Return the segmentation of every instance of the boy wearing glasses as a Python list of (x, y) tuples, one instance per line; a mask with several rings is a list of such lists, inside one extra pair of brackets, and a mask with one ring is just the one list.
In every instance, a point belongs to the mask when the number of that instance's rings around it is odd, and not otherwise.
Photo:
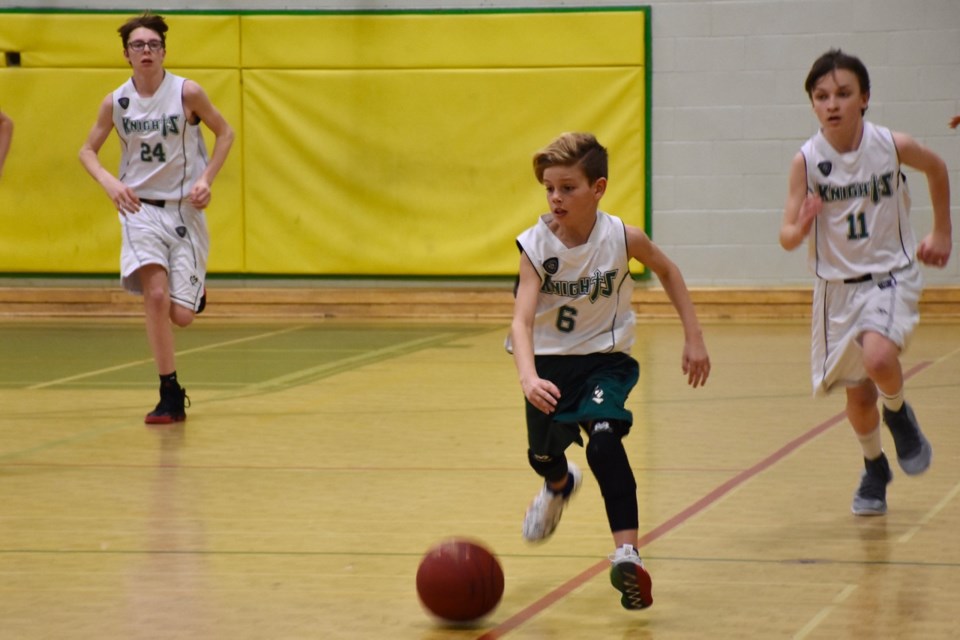
[[(123, 43), (123, 54), (133, 70), (131, 78), (101, 101), (97, 118), (79, 153), (80, 161), (91, 176), (100, 184), (118, 212), (122, 229), (121, 276), (124, 289), (143, 296), (147, 337), (160, 379), (160, 399), (155, 409), (146, 415), (146, 424), (167, 424), (186, 420), (187, 395), (177, 380), (173, 326), (187, 327), (205, 305), (205, 277), (209, 240), (203, 213), (211, 198), (210, 187), (226, 159), (235, 133), (198, 84), (164, 70), (166, 23), (162, 17), (148, 12), (127, 21), (118, 30)], [(97, 154), (113, 129), (117, 132), (121, 145), (121, 162), (117, 177), (103, 167)], [(212, 153), (208, 157), (200, 129), (201, 121), (216, 135)]]

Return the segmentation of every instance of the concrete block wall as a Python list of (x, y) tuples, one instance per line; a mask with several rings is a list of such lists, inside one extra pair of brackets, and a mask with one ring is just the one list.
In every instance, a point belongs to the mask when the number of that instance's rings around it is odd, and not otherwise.
[[(723, 285), (769, 286), (810, 283), (804, 248), (785, 253), (777, 242), (790, 160), (818, 125), (802, 85), (814, 58), (833, 46), (861, 56), (870, 71), (872, 88), (868, 119), (911, 134), (943, 156), (951, 172), (953, 217), (960, 215), (960, 132), (947, 128), (949, 117), (960, 113), (960, 2), (952, 0), (792, 0), (696, 1), (652, 0), (653, 63), (653, 237), (681, 267), (689, 283), (700, 286)], [(922, 238), (933, 222), (925, 178), (908, 168), (915, 232)], [(925, 269), (927, 284), (955, 285), (960, 268), (956, 255), (946, 270)]]
[[(785, 253), (778, 240), (789, 162), (804, 140), (816, 131), (817, 124), (802, 84), (813, 60), (830, 47), (839, 47), (861, 57), (869, 69), (873, 87), (868, 117), (875, 122), (911, 134), (943, 156), (951, 171), (953, 215), (960, 218), (960, 132), (947, 128), (949, 118), (960, 113), (960, 0), (650, 0), (646, 2), (538, 0), (290, 0), (278, 4), (259, 0), (233, 0), (230, 10), (272, 9), (348, 10), (553, 7), (649, 5), (652, 17), (653, 104), (652, 183), (654, 240), (679, 264), (691, 286), (756, 286), (809, 285), (805, 249)], [(914, 229), (921, 238), (931, 228), (932, 216), (924, 176), (908, 171), (914, 204)], [(20, 0), (18, 6), (108, 9), (125, 7), (109, 0)], [(956, 252), (946, 270), (925, 269), (926, 284), (947, 286), (959, 283), (960, 257)], [(210, 0), (170, 0), (152, 5), (158, 13), (165, 9), (224, 10), (221, 2)], [(960, 240), (960, 220), (953, 237)]]

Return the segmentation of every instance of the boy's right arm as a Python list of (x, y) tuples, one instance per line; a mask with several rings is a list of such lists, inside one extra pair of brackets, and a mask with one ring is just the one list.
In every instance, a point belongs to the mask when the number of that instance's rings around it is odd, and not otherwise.
[(798, 151), (791, 164), (788, 186), (788, 193), (779, 237), (781, 246), (788, 251), (794, 249), (802, 243), (808, 234), (815, 218), (822, 209), (822, 202), (818, 194), (808, 193), (806, 173), (806, 163), (802, 153)]
[(544, 413), (549, 414), (555, 410), (561, 392), (551, 381), (540, 378), (536, 370), (533, 343), (533, 330), (540, 280), (527, 255), (523, 254), (520, 259), (519, 280), (516, 295), (514, 313), (511, 328), (511, 339), (514, 359), (523, 392), (528, 401)]
[(123, 214), (134, 213), (140, 209), (140, 201), (136, 194), (126, 185), (104, 168), (99, 160), (98, 153), (113, 128), (112, 103), (112, 94), (108, 94), (101, 104), (99, 109), (97, 118), (79, 153), (79, 160), (86, 170), (102, 187), (119, 212)]

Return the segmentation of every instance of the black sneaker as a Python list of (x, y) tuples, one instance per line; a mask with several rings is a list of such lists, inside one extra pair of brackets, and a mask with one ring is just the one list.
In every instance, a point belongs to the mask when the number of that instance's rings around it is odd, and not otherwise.
[(199, 315), (201, 313), (205, 310), (207, 300), (206, 295), (206, 290), (204, 287), (202, 294), (198, 307), (195, 313)]
[(145, 420), (145, 424), (171, 424), (177, 422), (181, 422), (186, 420), (185, 408), (190, 406), (190, 400), (184, 388), (178, 386), (177, 390), (170, 392), (162, 392), (160, 400), (155, 409), (146, 415)]
[(894, 412), (883, 406), (883, 421), (888, 427), (894, 440), (899, 467), (908, 475), (919, 475), (929, 468), (932, 458), (932, 447), (921, 431), (914, 413), (909, 404), (905, 402), (900, 410)]
[(883, 515), (887, 512), (886, 495), (886, 487), (892, 480), (892, 474), (885, 453), (875, 460), (864, 459), (865, 469), (861, 476), (861, 483), (854, 496), (851, 511), (856, 515), (860, 516)]

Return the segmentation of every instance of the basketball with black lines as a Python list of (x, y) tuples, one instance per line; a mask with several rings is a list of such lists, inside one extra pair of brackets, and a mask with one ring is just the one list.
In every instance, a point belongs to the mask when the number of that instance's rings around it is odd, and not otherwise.
[(431, 547), (422, 558), (416, 575), (416, 585), (420, 603), (432, 614), (443, 621), (455, 623), (466, 623), (479, 619), (493, 611), (500, 601), (504, 590), (504, 576), (501, 565), (495, 555), (481, 543), (461, 538), (453, 538), (438, 543)]

